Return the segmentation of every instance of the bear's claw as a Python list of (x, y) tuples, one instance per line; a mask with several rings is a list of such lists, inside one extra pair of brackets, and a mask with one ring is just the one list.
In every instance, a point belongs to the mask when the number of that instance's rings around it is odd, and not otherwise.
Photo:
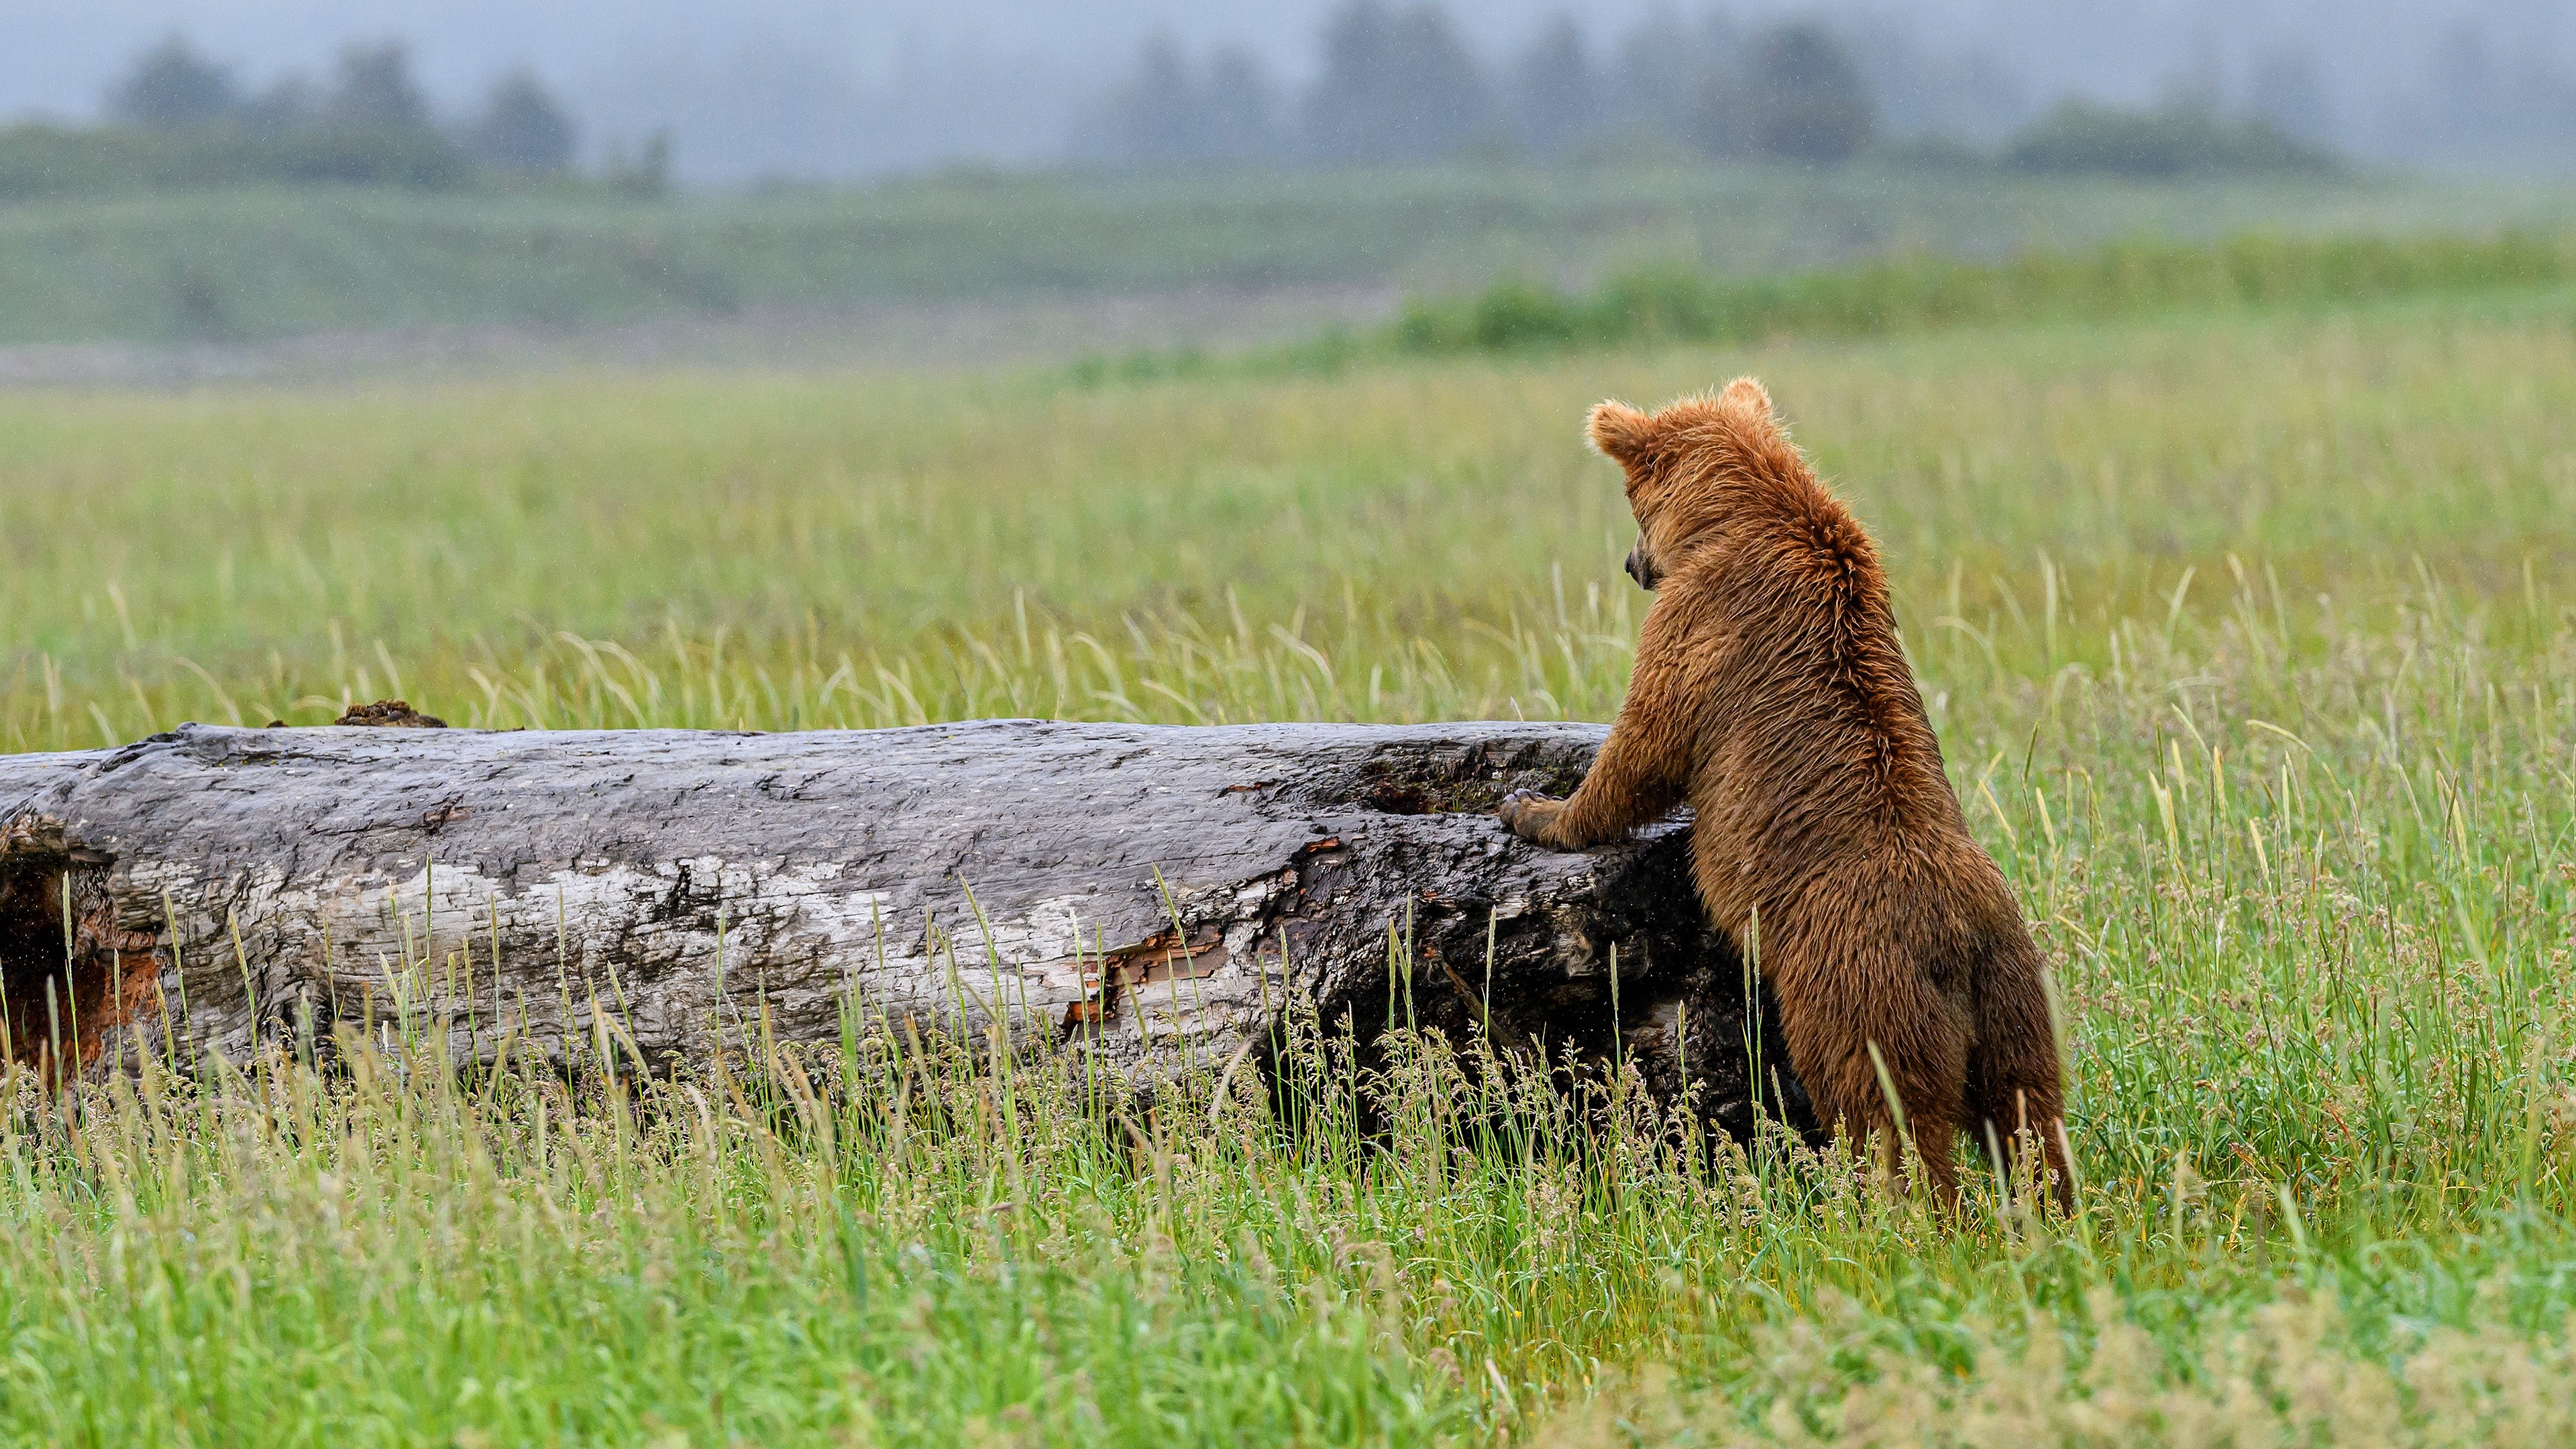
[(1516, 789), (1505, 796), (1494, 813), (1516, 835), (1536, 841), (1547, 820), (1563, 802), (1529, 789)]

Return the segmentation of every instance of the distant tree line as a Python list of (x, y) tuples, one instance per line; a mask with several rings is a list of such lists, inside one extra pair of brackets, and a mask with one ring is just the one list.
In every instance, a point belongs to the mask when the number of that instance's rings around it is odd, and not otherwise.
[[(1988, 57), (1933, 58), (1896, 30), (1859, 31), (1810, 15), (1745, 22), (1720, 9), (1686, 21), (1667, 11), (1617, 36), (1598, 35), (1563, 13), (1504, 55), (1479, 55), (1441, 0), (1345, 0), (1324, 25), (1312, 79), (1286, 86), (1254, 54), (1230, 47), (1195, 56), (1169, 37), (1148, 39), (1122, 77), (1086, 111), (1072, 149), (1079, 160), (1145, 169), (1294, 164), (1330, 166), (1695, 155), (1713, 160), (1831, 167), (1869, 151), (1908, 164), (2169, 176), (2334, 170), (2336, 159), (2319, 146), (2326, 108), (2313, 77), (2282, 56), (2257, 68), (2252, 102), (2231, 113), (2215, 80), (2169, 88), (2165, 103), (2132, 110), (2072, 99), (2042, 112), (2021, 99)], [(524, 66), (497, 77), (464, 115), (441, 115), (426, 99), (401, 41), (347, 46), (322, 81), (291, 73), (257, 90), (176, 33), (138, 56), (106, 94), (105, 125), (0, 127), (0, 196), (279, 182), (327, 182), (449, 187), (489, 177), (570, 177), (580, 136), (569, 110)], [(667, 186), (672, 155), (666, 132), (634, 152), (611, 147), (598, 181), (648, 195)], [(2514, 75), (2471, 47), (2451, 63), (2455, 91)]]
[(382, 157), (401, 177), (354, 177), (345, 179), (421, 179), (475, 165), (528, 174), (562, 173), (572, 165), (578, 135), (569, 115), (531, 70), (515, 69), (492, 83), (478, 112), (451, 130), (440, 126), (412, 73), (409, 49), (398, 39), (345, 47), (329, 86), (318, 86), (302, 75), (287, 75), (256, 94), (244, 91), (231, 70), (201, 53), (184, 35), (175, 34), (139, 57), (109, 92), (107, 112), (114, 121), (158, 131), (230, 129), (261, 137), (334, 134), (372, 143), (346, 149)]
[[(1664, 14), (1603, 47), (1570, 15), (1560, 15), (1499, 65), (1480, 60), (1438, 0), (1350, 0), (1331, 16), (1321, 36), (1321, 66), (1302, 95), (1281, 88), (1250, 53), (1228, 48), (1195, 62), (1168, 36), (1148, 41), (1131, 71), (1093, 107), (1076, 149), (1096, 160), (1143, 167), (1237, 163), (1382, 164), (1509, 156), (1555, 161), (1652, 145), (1718, 159), (1830, 166), (1890, 141), (1883, 102), (1857, 39), (1816, 18), (1790, 17), (1747, 26), (1721, 11), (1687, 23)], [(2075, 103), (2043, 116), (1997, 151), (1917, 141), (1905, 152), (1915, 159), (2150, 175), (2331, 168), (2332, 158), (2262, 116), (2222, 117), (2211, 102), (2180, 101), (2142, 112)]]
[[(175, 33), (139, 56), (107, 92), (105, 126), (79, 130), (27, 125), (0, 132), (0, 194), (269, 181), (383, 183), (423, 187), (454, 186), (486, 174), (552, 178), (572, 171), (579, 136), (569, 112), (530, 69), (517, 68), (495, 79), (472, 114), (449, 122), (439, 118), (414, 77), (409, 50), (398, 40), (344, 47), (326, 84), (292, 73), (255, 92), (185, 37)], [(634, 190), (659, 190), (667, 179), (669, 144), (657, 139), (638, 156), (613, 162), (608, 179)]]

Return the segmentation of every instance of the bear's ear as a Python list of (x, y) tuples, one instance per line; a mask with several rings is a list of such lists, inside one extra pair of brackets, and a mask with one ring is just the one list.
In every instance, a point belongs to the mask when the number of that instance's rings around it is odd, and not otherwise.
[(1749, 410), (1762, 421), (1770, 422), (1774, 420), (1771, 398), (1761, 383), (1754, 376), (1741, 376), (1729, 383), (1720, 396), (1721, 402)]
[(1626, 467), (1637, 468), (1647, 466), (1653, 453), (1658, 431), (1653, 419), (1646, 414), (1621, 402), (1611, 400), (1598, 403), (1589, 414), (1587, 431), (1590, 442), (1601, 453)]

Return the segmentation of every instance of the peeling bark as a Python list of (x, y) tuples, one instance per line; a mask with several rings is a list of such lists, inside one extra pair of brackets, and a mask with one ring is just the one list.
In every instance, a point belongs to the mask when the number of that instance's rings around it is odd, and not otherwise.
[(996, 721), (896, 730), (789, 734), (185, 728), (116, 750), (0, 758), (0, 1045), (20, 1059), (100, 1065), (137, 1050), (241, 1059), (278, 1036), (328, 1043), (335, 1028), (441, 1030), (456, 1060), (490, 1062), (509, 1036), (551, 1053), (612, 1017), (656, 1069), (702, 1056), (747, 1021), (790, 1041), (837, 1041), (846, 1012), (914, 1030), (1058, 1034), (1140, 1087), (1255, 1052), (1297, 1001), (1366, 1030), (1400, 1001), (1425, 1025), (1598, 1057), (1618, 1038), (1662, 1091), (1677, 1088), (1683, 1061), (1719, 1123), (1749, 1127), (1760, 998), (1730, 944), (1707, 927), (1688, 883), (1686, 823), (1666, 823), (1619, 847), (1556, 855), (1517, 841), (1486, 813), (1511, 788), (1567, 791), (1605, 735), (1589, 725), (1253, 726), (1198, 729)]

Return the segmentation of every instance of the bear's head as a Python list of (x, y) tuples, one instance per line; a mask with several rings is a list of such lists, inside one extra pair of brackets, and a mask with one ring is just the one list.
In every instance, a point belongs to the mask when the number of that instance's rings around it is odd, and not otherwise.
[(1655, 590), (1685, 544), (1722, 521), (1725, 505), (1722, 484), (1764, 456), (1790, 446), (1774, 416), (1769, 395), (1755, 378), (1741, 376), (1716, 395), (1685, 397), (1651, 414), (1616, 401), (1602, 401), (1588, 415), (1590, 444), (1624, 469), (1626, 493), (1639, 526), (1639, 541), (1627, 560), (1627, 570), (1645, 590)]

